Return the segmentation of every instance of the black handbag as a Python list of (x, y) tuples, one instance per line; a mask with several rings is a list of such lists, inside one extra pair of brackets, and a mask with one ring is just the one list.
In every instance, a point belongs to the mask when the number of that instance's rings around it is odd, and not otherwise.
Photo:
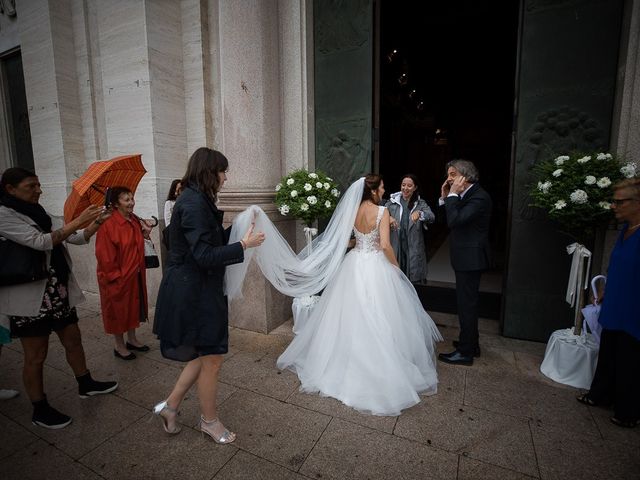
[(0, 264), (0, 286), (7, 286), (27, 283), (39, 280), (48, 277), (49, 273), (46, 263), (46, 253), (17, 243), (4, 237), (0, 236), (0, 257), (2, 260)]

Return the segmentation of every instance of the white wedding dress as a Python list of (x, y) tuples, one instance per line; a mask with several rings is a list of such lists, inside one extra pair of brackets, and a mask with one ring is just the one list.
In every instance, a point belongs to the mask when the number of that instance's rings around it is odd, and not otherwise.
[(360, 411), (376, 415), (399, 415), (402, 410), (420, 402), (419, 394), (431, 395), (437, 392), (437, 374), (435, 366), (435, 342), (443, 340), (433, 321), (424, 310), (413, 286), (401, 270), (390, 263), (380, 248), (379, 224), (385, 207), (379, 207), (375, 230), (365, 234), (353, 229), (356, 240), (356, 247), (346, 255), (338, 270), (326, 287), (308, 321), (277, 361), (278, 368), (295, 371), (300, 379), (302, 391), (333, 397)]

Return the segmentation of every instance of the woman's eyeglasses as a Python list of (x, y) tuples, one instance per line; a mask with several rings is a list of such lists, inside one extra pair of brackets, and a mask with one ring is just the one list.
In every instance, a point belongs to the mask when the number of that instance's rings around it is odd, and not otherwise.
[(621, 199), (611, 199), (611, 204), (613, 204), (617, 206), (623, 205), (625, 202), (634, 200), (638, 200), (639, 199), (631, 198), (623, 198)]

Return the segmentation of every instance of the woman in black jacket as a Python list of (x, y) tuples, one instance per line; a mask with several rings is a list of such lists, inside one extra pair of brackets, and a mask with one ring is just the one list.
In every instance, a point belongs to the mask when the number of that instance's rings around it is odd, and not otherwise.
[(253, 233), (252, 225), (239, 243), (228, 244), (230, 229), (223, 230), (223, 212), (216, 208), (217, 195), (226, 180), (228, 161), (222, 153), (202, 146), (194, 152), (189, 161), (186, 173), (181, 182), (183, 190), (174, 207), (169, 232), (171, 248), (167, 267), (160, 286), (155, 313), (154, 333), (159, 337), (163, 356), (175, 360), (188, 362), (168, 398), (155, 406), (153, 410), (161, 419), (166, 433), (179, 433), (176, 419), (177, 411), (185, 395), (194, 383), (198, 382), (198, 393), (201, 412), (200, 429), (218, 443), (232, 443), (235, 439), (235, 434), (227, 430), (217, 417), (216, 398), (218, 373), (228, 348), (228, 304), (223, 289), (225, 266), (243, 262), (245, 249), (259, 246), (264, 240), (264, 233)]

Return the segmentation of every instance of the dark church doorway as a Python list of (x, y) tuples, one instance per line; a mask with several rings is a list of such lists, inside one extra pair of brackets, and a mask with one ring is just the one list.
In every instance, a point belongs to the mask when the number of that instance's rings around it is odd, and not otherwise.
[(379, 54), (377, 61), (379, 76), (379, 135), (376, 142), (379, 170), (385, 179), (388, 194), (398, 191), (404, 173), (415, 173), (421, 181), (421, 193), (436, 214), (436, 221), (425, 234), (429, 267), (429, 280), (426, 286), (417, 288), (425, 306), (430, 311), (455, 312), (455, 280), (449, 264), (446, 221), (443, 210), (438, 207), (440, 187), (445, 177), (445, 165), (450, 159), (461, 158), (473, 161), (480, 170), (480, 182), (492, 197), (494, 204), (491, 234), (494, 268), (483, 276), (480, 316), (499, 319), (505, 255), (514, 107), (519, 15), (519, 2), (510, 2), (500, 6), (500, 15), (483, 3), (470, 0), (452, 0), (447, 2), (381, 1), (378, 7)]

